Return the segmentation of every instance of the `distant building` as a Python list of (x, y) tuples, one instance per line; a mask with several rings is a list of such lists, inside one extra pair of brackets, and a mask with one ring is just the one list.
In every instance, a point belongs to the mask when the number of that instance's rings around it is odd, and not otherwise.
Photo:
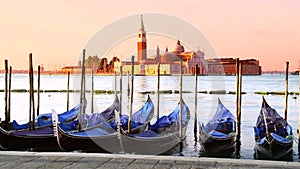
[[(61, 73), (66, 74), (69, 72), (72, 74), (80, 74), (82, 71), (82, 67), (80, 66), (66, 66), (61, 69)], [(93, 69), (89, 68), (85, 68), (85, 73), (91, 74), (92, 71), (91, 70)]]
[[(216, 58), (212, 59), (208, 59), (207, 61), (208, 71), (207, 73), (210, 75), (235, 75), (236, 71), (236, 59), (232, 58)], [(261, 75), (261, 66), (259, 66), (259, 61), (254, 59), (247, 59), (245, 60), (240, 60), (240, 61), (242, 64), (242, 74), (245, 75)]]
[[(198, 74), (206, 74), (207, 69), (204, 57), (204, 53), (200, 51), (195, 51), (197, 52), (192, 51), (186, 52), (183, 45), (182, 46), (179, 39), (171, 52), (169, 52), (167, 46), (165, 52), (161, 54), (158, 46), (157, 48), (157, 52), (156, 56), (152, 56), (151, 58), (147, 58), (147, 44), (146, 33), (144, 25), (142, 15), (141, 17), (141, 26), (139, 30), (138, 36), (137, 49), (137, 60), (134, 64), (134, 74), (149, 75), (153, 75), (157, 74), (157, 69), (158, 63), (160, 63), (160, 74), (170, 75), (173, 74), (180, 74), (180, 61), (183, 60), (183, 71), (186, 75), (194, 72), (194, 66), (197, 65), (200, 67)], [(122, 61), (123, 72), (131, 72), (131, 62)], [(115, 66), (115, 69), (118, 69), (118, 66)], [(118, 65), (120, 64), (115, 64)]]

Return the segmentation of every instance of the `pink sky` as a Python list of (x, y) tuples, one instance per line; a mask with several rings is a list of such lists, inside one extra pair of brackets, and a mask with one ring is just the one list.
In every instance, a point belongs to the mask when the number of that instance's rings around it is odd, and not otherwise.
[[(290, 61), (290, 71), (296, 70), (299, 66), (300, 54), (300, 9), (299, 11), (300, 1), (296, 0), (278, 0), (274, 1), (268, 0), (244, 0), (246, 1), (232, 0), (204, 1), (194, 0), (186, 2), (173, 0), (159, 1), (154, 0), (150, 1), (109, 1), (87, 0), (67, 0), (63, 1), (55, 0), (45, 0), (41, 1), (33, 0), (12, 0), (1, 2), (0, 13), (0, 57), (2, 62), (7, 58), (14, 69), (27, 69), (28, 65), (28, 54), (32, 51), (34, 58), (34, 65), (42, 64), (48, 69), (52, 69), (68, 65), (74, 65), (77, 61), (82, 49), (89, 39), (100, 29), (110, 23), (126, 16), (152, 12), (162, 13), (178, 17), (190, 23), (200, 30), (207, 37), (214, 47), (220, 57), (228, 57), (253, 58), (258, 59), (264, 70), (285, 70), (285, 61)], [(136, 43), (133, 43), (133, 49), (136, 49)], [(145, 21), (146, 31), (147, 31), (147, 21)], [(116, 51), (117, 55), (123, 51)]]

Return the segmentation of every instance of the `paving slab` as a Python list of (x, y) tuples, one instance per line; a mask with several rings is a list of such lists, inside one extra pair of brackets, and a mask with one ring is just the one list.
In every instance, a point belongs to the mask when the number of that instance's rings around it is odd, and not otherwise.
[(157, 164), (159, 160), (145, 159), (136, 159), (136, 160), (132, 162), (129, 166), (129, 168), (134, 169), (139, 169), (141, 168), (150, 169), (154, 168), (156, 164)]
[(23, 164), (34, 160), (37, 157), (27, 156), (6, 156), (9, 157), (5, 160), (6, 164), (0, 167), (4, 169), (5, 168), (11, 169), (14, 168), (18, 168)]
[(114, 158), (105, 163), (99, 167), (97, 168), (113, 168), (118, 169), (125, 168), (129, 168), (129, 165), (136, 159), (129, 159), (125, 157), (126, 158)]
[(160, 169), (171, 168), (175, 162), (175, 160), (159, 160), (154, 167), (156, 169)]
[(6, 169), (12, 169), (16, 168), (21, 169), (33, 169), (37, 168), (41, 169), (45, 168), (68, 169), (77, 169), (81, 168), (90, 169), (102, 168), (127, 169), (151, 168), (158, 169), (180, 169), (221, 169), (225, 168), (236, 169), (271, 168), (280, 168), (285, 169), (300, 168), (300, 163), (296, 162), (273, 161), (263, 160), (232, 159), (221, 158), (193, 157), (171, 156), (158, 156), (142, 155), (120, 154), (83, 153), (67, 152), (28, 152), (6, 151), (0, 151), (0, 167)]

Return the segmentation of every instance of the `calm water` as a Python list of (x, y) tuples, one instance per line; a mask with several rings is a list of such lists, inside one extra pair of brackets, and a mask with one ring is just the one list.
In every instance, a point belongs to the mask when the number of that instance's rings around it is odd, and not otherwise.
[[(253, 127), (256, 123), (256, 119), (260, 110), (262, 99), (261, 95), (253, 94), (257, 91), (285, 91), (285, 76), (277, 74), (275, 75), (249, 76), (244, 76), (242, 85), (243, 91), (247, 93), (242, 98), (242, 119), (241, 158), (246, 159), (253, 159), (253, 149), (255, 144), (253, 133)], [(216, 110), (218, 97), (222, 100), (223, 104), (235, 115), (235, 95), (225, 94), (227, 95), (220, 95), (202, 94), (198, 93), (197, 113), (200, 123), (206, 123)], [(199, 156), (200, 144), (194, 141), (194, 134), (193, 130), (194, 118), (194, 76), (185, 76), (183, 79), (183, 90), (192, 92), (183, 94), (183, 98), (189, 107), (192, 115), (188, 130), (187, 144), (183, 150), (184, 156)], [(235, 76), (198, 76), (198, 91), (207, 91), (218, 90), (235, 91)], [(146, 100), (146, 95), (139, 93), (146, 91), (156, 91), (156, 76), (137, 76), (134, 80), (134, 102), (133, 109), (136, 110), (140, 108)], [(29, 99), (29, 93), (12, 93), (11, 118), (16, 120), (21, 123), (28, 121)], [(60, 113), (66, 111), (66, 93), (41, 93), (41, 98), (40, 113), (49, 113), (53, 109)], [(67, 89), (67, 76), (61, 75), (41, 75), (41, 89), (63, 90)], [(298, 124), (299, 102), (298, 98), (294, 99), (289, 95), (288, 110), (288, 121), (293, 128), (294, 136), (298, 139), (297, 128)], [(169, 114), (176, 106), (179, 100), (179, 94), (160, 94), (160, 105), (161, 115)], [(113, 76), (95, 76), (94, 89), (114, 90), (115, 85)], [(102, 94), (94, 96), (95, 111), (100, 111), (108, 107), (114, 101), (114, 95)], [(161, 90), (179, 90), (179, 76), (161, 76)], [(284, 105), (284, 96), (274, 95), (266, 95), (266, 99), (269, 104), (278, 111), (279, 114), (283, 115)], [(21, 75), (17, 74), (12, 76), (12, 89), (29, 89), (28, 75)], [(128, 111), (128, 101), (127, 92), (128, 80), (127, 76), (123, 76), (123, 112), (125, 115)], [(298, 76), (289, 75), (289, 91), (294, 92), (298, 91)], [(70, 89), (80, 89), (80, 76), (71, 76)], [(79, 94), (70, 94), (70, 107), (79, 103)], [(298, 143), (294, 141), (294, 161), (298, 161)], [(91, 89), (91, 78), (86, 76), (86, 81), (87, 89)], [(4, 119), (4, 106), (2, 101), (1, 104), (0, 117)], [(155, 105), (157, 105), (157, 96), (151, 93), (151, 97)], [(0, 80), (0, 87), (4, 89), (4, 80)], [(91, 101), (90, 94), (87, 94), (89, 105)], [(4, 100), (4, 93), (0, 93), (0, 98)], [(117, 78), (117, 88), (119, 88), (119, 78)], [(37, 86), (37, 78), (35, 78), (35, 89)], [(0, 79), (4, 79), (4, 75), (0, 75)], [(90, 106), (86, 112), (90, 111)]]

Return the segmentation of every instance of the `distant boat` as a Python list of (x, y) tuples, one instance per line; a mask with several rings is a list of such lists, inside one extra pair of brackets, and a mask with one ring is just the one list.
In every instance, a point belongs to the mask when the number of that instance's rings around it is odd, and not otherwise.
[(202, 155), (207, 156), (232, 156), (235, 151), (236, 135), (236, 119), (230, 111), (221, 103), (220, 99), (218, 99), (218, 106), (215, 114), (205, 126), (202, 124), (199, 128), (201, 148), (201, 151)]
[(299, 70), (295, 71), (290, 74), (295, 75), (299, 75)]
[(288, 160), (292, 160), (293, 137), (292, 128), (277, 112), (277, 111), (269, 106), (264, 97), (263, 96), (263, 100), (261, 110), (257, 120), (256, 126), (254, 128), (255, 139), (256, 143), (255, 148), (255, 154), (256, 158), (263, 159)]

